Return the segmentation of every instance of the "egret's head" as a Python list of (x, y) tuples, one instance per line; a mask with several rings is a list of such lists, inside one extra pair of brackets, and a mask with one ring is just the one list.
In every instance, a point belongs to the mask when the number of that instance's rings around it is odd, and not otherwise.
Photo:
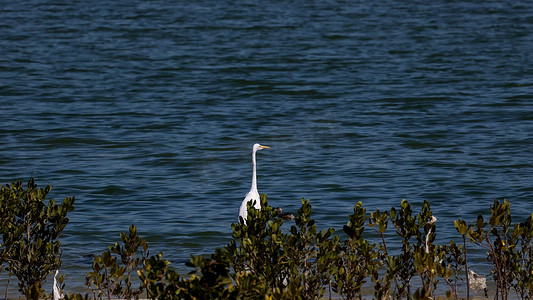
[(260, 150), (270, 148), (270, 147), (262, 145), (256, 143), (256, 144), (253, 145), (253, 150), (254, 152)]

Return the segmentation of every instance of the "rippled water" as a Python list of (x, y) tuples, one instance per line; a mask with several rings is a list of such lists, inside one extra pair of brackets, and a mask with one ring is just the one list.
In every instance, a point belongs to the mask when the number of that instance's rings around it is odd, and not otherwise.
[(508, 198), (518, 221), (533, 211), (533, 134), (533, 10), (527, 1), (378, 1), (193, 1), (56, 1), (33, 1), (0, 3), (0, 180), (2, 184), (18, 179), (26, 181), (32, 173), (39, 185), (53, 184), (52, 197), (76, 196), (76, 209), (61, 239), (64, 245), (62, 273), (67, 276), (67, 290), (81, 290), (91, 262), (85, 255), (101, 253), (134, 223), (154, 253), (161, 251), (178, 266), (192, 254), (208, 253), (231, 240), (231, 223), (236, 221), (240, 203), (250, 186), (250, 147), (255, 141), (273, 147), (258, 154), (258, 183), (260, 193), (268, 193), (270, 204), (296, 211), (302, 197), (310, 199), (319, 228), (342, 228), (356, 201), (362, 201), (368, 210), (397, 208), (403, 197), (418, 207), (427, 198), (440, 224), (438, 235), (441, 241), (458, 238), (452, 223), (455, 218), (473, 219), (480, 213), (486, 214), (494, 198)]

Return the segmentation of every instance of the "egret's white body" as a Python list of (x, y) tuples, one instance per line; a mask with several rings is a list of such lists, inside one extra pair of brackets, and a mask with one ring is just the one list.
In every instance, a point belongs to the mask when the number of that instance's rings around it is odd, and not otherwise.
[(57, 283), (57, 279), (56, 278), (59, 272), (57, 269), (54, 276), (53, 291), (53, 298), (54, 300), (58, 300), (63, 299), (63, 295), (61, 294), (60, 289)]
[[(432, 231), (432, 227), (430, 227), (426, 236), (425, 249), (426, 253), (430, 254), (429, 253), (429, 238)], [(433, 215), (431, 220), (426, 223), (430, 225), (431, 225), (435, 223), (437, 220), (438, 219), (434, 216)]]
[(252, 150), (252, 182), (250, 190), (245, 197), (241, 204), (239, 212), (239, 217), (243, 217), (244, 224), (246, 224), (247, 216), (247, 203), (250, 201), (255, 202), (254, 207), (259, 210), (261, 209), (260, 198), (257, 187), (256, 172), (256, 152), (263, 149), (271, 148), (267, 146), (263, 146), (259, 144), (254, 144)]

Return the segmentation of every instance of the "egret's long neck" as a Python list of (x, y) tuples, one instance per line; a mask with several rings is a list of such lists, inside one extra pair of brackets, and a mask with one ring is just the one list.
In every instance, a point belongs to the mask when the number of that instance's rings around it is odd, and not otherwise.
[(252, 181), (251, 190), (257, 190), (256, 172), (256, 151), (252, 151)]

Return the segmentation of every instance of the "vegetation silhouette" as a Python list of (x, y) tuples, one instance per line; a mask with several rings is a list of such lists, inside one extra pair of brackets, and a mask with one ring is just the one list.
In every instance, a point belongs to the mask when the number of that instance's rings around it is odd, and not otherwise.
[[(317, 299), (327, 296), (354, 299), (373, 294), (375, 299), (427, 299), (445, 295), (448, 299), (470, 298), (470, 289), (482, 289), (487, 295), (486, 280), (492, 279), (495, 287), (494, 296), (498, 299), (507, 299), (513, 290), (520, 299), (530, 299), (533, 295), (533, 265), (532, 257), (533, 213), (522, 222), (512, 222), (509, 200), (494, 200), (488, 219), (480, 215), (471, 223), (458, 219), (453, 223), (461, 238), (460, 243), (436, 244), (437, 226), (442, 226), (433, 215), (428, 201), (425, 201), (417, 214), (407, 200), (402, 200), (399, 208), (368, 213), (361, 202), (356, 203), (341, 232), (331, 228), (319, 230), (313, 218), (310, 201), (303, 199), (295, 219), (285, 226), (280, 210), (269, 206), (266, 195), (260, 195), (261, 210), (255, 209), (252, 202), (248, 202), (246, 222), (232, 223), (233, 239), (228, 245), (218, 248), (210, 255), (192, 256), (186, 264), (192, 270), (187, 274), (179, 274), (161, 252), (150, 256), (149, 245), (138, 235), (136, 226), (131, 225), (128, 233), (120, 233), (121, 242), (112, 245), (100, 255), (94, 256), (92, 271), (87, 273), (85, 285), (93, 291), (92, 298), (151, 299)], [(25, 190), (21, 181), (1, 187), (0, 230), (2, 241), (0, 248), (1, 267), (19, 279), (19, 290), (28, 300), (47, 297), (42, 286), (46, 276), (57, 270), (61, 264), (61, 245), (58, 238), (68, 222), (67, 213), (74, 209), (74, 197), (68, 197), (58, 206), (53, 199), (45, 201), (50, 185), (40, 190), (31, 178)], [(485, 249), (492, 268), (489, 278), (478, 274), (469, 267), (467, 251), (471, 246)], [(66, 293), (64, 299), (88, 299), (89, 295)], [(61, 294), (66, 287), (60, 275), (58, 289)]]

